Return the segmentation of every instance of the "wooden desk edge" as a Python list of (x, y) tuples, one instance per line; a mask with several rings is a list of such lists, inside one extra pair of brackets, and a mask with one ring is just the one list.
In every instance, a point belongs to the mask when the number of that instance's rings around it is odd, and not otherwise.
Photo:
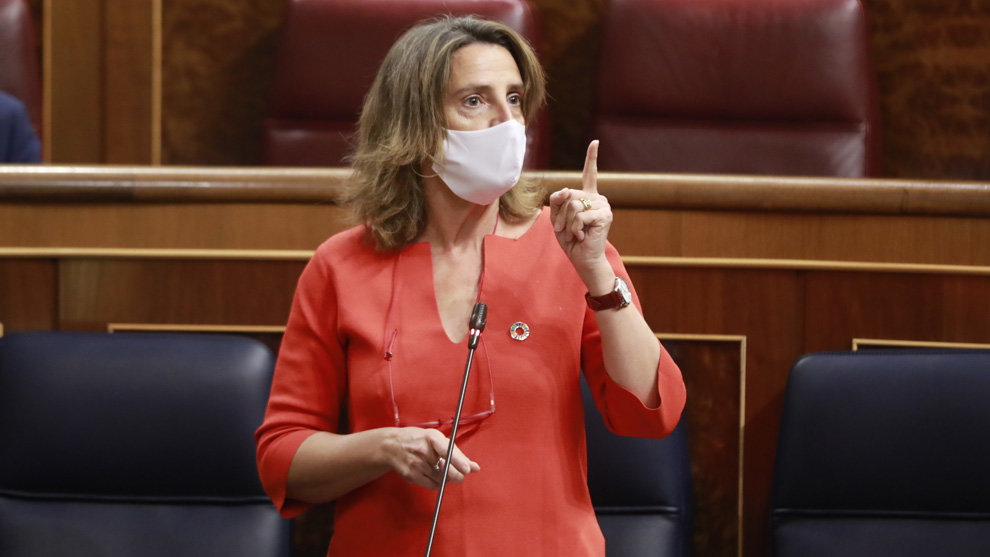
[[(692, 209), (726, 211), (841, 213), (964, 216), (990, 216), (990, 184), (981, 182), (683, 174), (605, 173), (600, 173), (599, 189), (617, 209)], [(352, 171), (346, 168), (305, 169), (301, 168), (70, 166), (27, 165), (0, 165), (0, 203), (215, 203), (334, 204)], [(548, 192), (564, 187), (580, 187), (580, 172), (547, 171), (525, 173), (526, 177), (540, 181)]]

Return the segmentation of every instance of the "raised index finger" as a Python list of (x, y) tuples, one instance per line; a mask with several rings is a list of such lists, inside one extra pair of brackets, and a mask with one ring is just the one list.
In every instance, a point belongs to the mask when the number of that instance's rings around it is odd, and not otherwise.
[(588, 147), (582, 178), (582, 191), (592, 194), (597, 194), (597, 176), (598, 172), (597, 163), (599, 140), (592, 140)]

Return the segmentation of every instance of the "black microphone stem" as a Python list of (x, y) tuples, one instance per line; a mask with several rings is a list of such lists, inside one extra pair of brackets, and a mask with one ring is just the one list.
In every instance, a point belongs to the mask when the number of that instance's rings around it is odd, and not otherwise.
[(471, 319), (468, 343), (468, 354), (458, 402), (452, 426), (452, 430), (443, 469), (441, 482), (433, 516), (427, 549), (425, 555), (430, 556), (437, 526), (439, 513), (445, 489), (446, 481), (454, 448), (458, 428), (474, 353), (476, 349), (480, 335), (485, 326), (487, 308), (484, 303), (480, 302), (475, 305)]

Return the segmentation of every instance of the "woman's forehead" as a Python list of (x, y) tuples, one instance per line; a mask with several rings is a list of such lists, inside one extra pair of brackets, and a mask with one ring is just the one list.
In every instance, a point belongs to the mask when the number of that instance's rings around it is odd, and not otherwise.
[(448, 90), (452, 92), (465, 87), (487, 85), (505, 82), (513, 82), (521, 85), (522, 79), (519, 69), (510, 52), (503, 46), (491, 43), (483, 43), (479, 42), (469, 44), (457, 50), (452, 57)]

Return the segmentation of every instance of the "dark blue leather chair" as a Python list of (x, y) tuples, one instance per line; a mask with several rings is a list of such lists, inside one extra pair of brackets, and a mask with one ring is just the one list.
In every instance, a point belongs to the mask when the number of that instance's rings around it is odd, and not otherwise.
[(683, 419), (669, 436), (660, 440), (617, 436), (607, 429), (582, 378), (582, 388), (588, 449), (588, 484), (597, 517), (606, 540), (606, 554), (611, 557), (648, 557), (685, 556), (691, 554), (692, 519), (691, 474), (685, 423)]
[(775, 555), (808, 557), (841, 555), (845, 557), (895, 555), (900, 557), (990, 555), (990, 350), (880, 350), (810, 354), (797, 360), (789, 376), (780, 430), (772, 500), (772, 536)]
[(271, 351), (256, 341), (241, 337), (214, 335), (43, 332), (7, 334), (0, 343), (0, 556), (191, 556), (228, 555), (268, 557), (287, 556), (291, 548), (289, 523), (279, 517), (262, 490), (255, 467), (253, 433), (263, 417), (274, 361)]

